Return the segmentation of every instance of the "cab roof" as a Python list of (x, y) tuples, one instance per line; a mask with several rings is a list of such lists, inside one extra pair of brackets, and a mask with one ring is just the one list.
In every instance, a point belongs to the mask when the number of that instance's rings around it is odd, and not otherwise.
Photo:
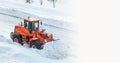
[(25, 21), (30, 22), (38, 22), (39, 20), (40, 19), (33, 18), (27, 17), (29, 18), (24, 19)]

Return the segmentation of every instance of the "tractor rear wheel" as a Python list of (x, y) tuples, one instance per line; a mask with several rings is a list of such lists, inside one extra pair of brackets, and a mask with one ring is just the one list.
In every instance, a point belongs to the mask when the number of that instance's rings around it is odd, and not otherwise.
[(39, 49), (43, 49), (43, 44), (42, 44), (38, 41), (33, 41), (30, 43), (30, 47)]
[(20, 35), (15, 35), (17, 34), (13, 35), (13, 42), (17, 42), (21, 44), (22, 45), (23, 45), (22, 40), (22, 36)]

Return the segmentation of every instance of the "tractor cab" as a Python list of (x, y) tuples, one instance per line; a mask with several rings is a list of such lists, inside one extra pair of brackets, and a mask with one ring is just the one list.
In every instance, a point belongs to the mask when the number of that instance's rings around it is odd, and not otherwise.
[(28, 15), (28, 18), (24, 19), (24, 27), (29, 30), (30, 33), (33, 33), (31, 32), (39, 29), (39, 20), (34, 18), (30, 18)]

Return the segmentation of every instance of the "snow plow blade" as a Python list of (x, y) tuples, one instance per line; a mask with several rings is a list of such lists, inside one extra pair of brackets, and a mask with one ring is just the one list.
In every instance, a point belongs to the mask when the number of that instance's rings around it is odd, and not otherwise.
[(61, 39), (59, 39), (54, 39), (51, 41), (57, 41)]

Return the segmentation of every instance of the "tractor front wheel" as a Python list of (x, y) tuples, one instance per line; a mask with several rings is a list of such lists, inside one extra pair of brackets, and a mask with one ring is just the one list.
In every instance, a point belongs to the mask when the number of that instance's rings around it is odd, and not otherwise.
[(13, 42), (17, 42), (21, 44), (22, 45), (23, 45), (22, 40), (22, 36), (20, 35), (14, 35), (13, 40)]
[(33, 41), (30, 43), (30, 47), (39, 49), (43, 49), (43, 45), (38, 41)]

